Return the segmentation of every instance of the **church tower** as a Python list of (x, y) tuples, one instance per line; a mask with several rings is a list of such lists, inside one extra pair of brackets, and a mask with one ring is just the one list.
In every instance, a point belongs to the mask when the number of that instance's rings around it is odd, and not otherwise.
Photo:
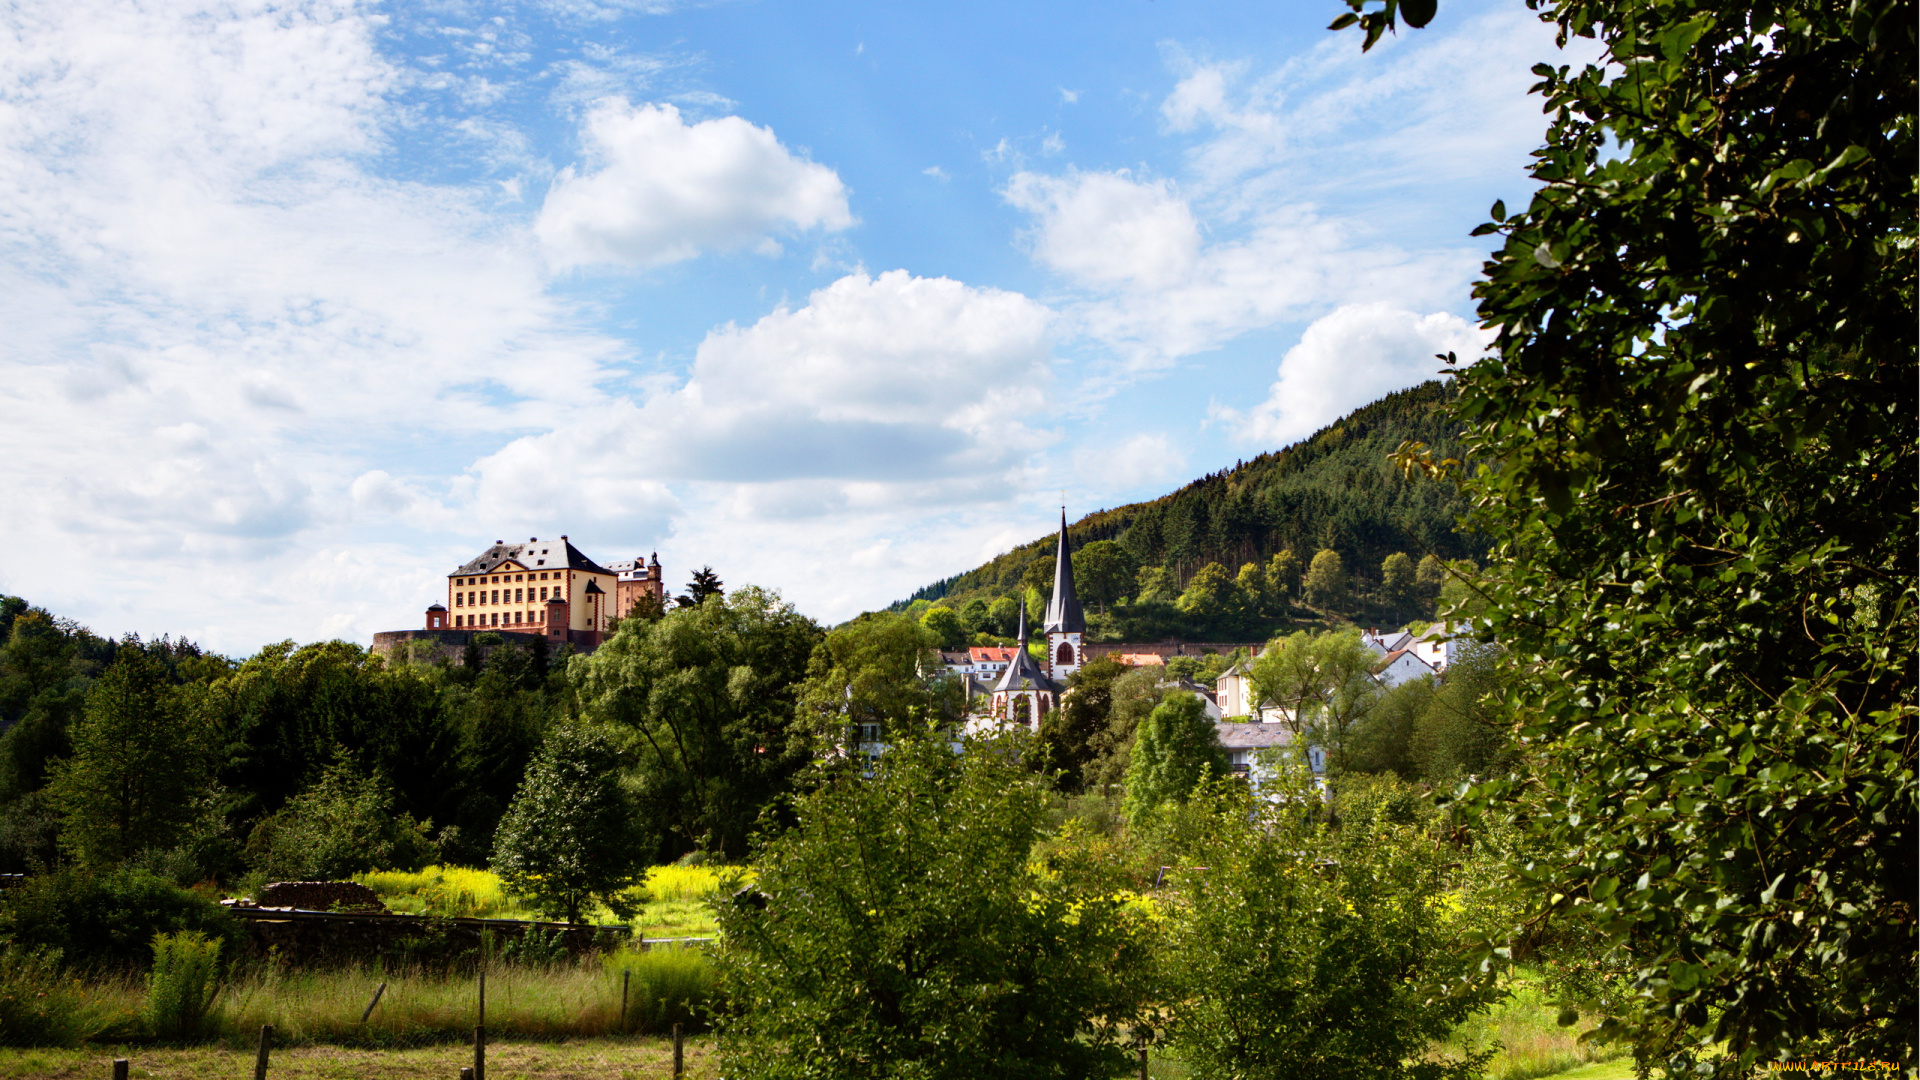
[(1055, 577), (1052, 596), (1047, 609), (1045, 631), (1048, 648), (1047, 672), (1052, 679), (1061, 683), (1084, 663), (1083, 646), (1085, 629), (1083, 611), (1075, 591), (1065, 511), (1063, 506), (1057, 546)]

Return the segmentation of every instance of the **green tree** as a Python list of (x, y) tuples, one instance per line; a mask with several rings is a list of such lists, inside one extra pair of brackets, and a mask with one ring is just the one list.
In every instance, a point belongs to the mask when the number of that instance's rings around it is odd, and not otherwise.
[(1362, 644), (1357, 629), (1313, 634), (1303, 631), (1273, 642), (1251, 664), (1251, 681), (1255, 700), (1279, 706), (1298, 741), (1326, 751), (1329, 771), (1349, 769), (1349, 758), (1360, 730), (1380, 698), (1381, 688), (1371, 675), (1379, 656)]
[(1085, 790), (1108, 796), (1123, 783), (1131, 762), (1131, 752), (1138, 726), (1159, 704), (1167, 691), (1161, 686), (1162, 674), (1160, 669), (1143, 667), (1128, 670), (1114, 679), (1108, 692), (1110, 702), (1106, 726), (1089, 739), (1090, 759), (1083, 769)]
[(147, 849), (170, 849), (182, 841), (202, 814), (212, 778), (207, 725), (188, 693), (168, 680), (165, 645), (147, 645), (130, 636), (121, 642), (114, 660), (87, 695), (85, 710), (72, 732), (73, 754), (54, 768), (48, 794), (64, 819), (60, 843), (85, 865), (113, 864)]
[(994, 632), (995, 626), (989, 605), (985, 599), (976, 596), (963, 605), (959, 615), (970, 633)]
[(1250, 562), (1242, 565), (1236, 578), (1236, 588), (1243, 606), (1251, 610), (1259, 611), (1270, 608), (1270, 595), (1265, 568), (1259, 562)]
[(1416, 584), (1423, 598), (1430, 602), (1437, 599), (1443, 586), (1449, 579), (1445, 562), (1430, 552), (1421, 558), (1416, 569)]
[(757, 1080), (823, 1077), (921, 1077), (931, 1080), (1113, 1076), (1128, 1064), (1125, 1042), (1141, 1009), (1147, 938), (1140, 918), (1117, 894), (1121, 875), (1081, 849), (1062, 851), (1044, 866), (1030, 859), (1052, 797), (1046, 781), (1021, 766), (1018, 736), (968, 741), (963, 753), (951, 753), (943, 736), (899, 738), (868, 779), (840, 770), (799, 800), (796, 826), (769, 842), (755, 861), (756, 883), (719, 908), (722, 935), (718, 961), (734, 1012), (722, 1021), (721, 1050), (727, 1075)]
[(1026, 565), (1021, 577), (1021, 585), (1028, 594), (1036, 592), (1050, 596), (1054, 580), (1056, 559), (1052, 554), (1037, 556)]
[(967, 627), (959, 615), (950, 608), (936, 605), (920, 617), (920, 624), (931, 633), (938, 647), (944, 649), (965, 649), (970, 636)]
[(1512, 713), (1506, 704), (1506, 692), (1525, 681), (1519, 672), (1505, 662), (1497, 646), (1467, 642), (1449, 666), (1444, 679), (1416, 720), (1408, 741), (1408, 751), (1420, 774), (1434, 783), (1450, 787), (1463, 778), (1501, 774), (1513, 763), (1517, 749), (1512, 738)]
[(1130, 753), (1123, 808), (1130, 822), (1139, 823), (1168, 803), (1184, 802), (1193, 791), (1210, 777), (1225, 777), (1229, 768), (1228, 756), (1199, 696), (1178, 690), (1167, 695), (1140, 724)]
[(806, 718), (824, 747), (838, 747), (855, 736), (860, 725), (876, 726), (882, 739), (902, 725), (914, 730), (930, 720), (958, 721), (961, 706), (958, 682), (938, 675), (942, 669), (935, 651), (939, 643), (930, 628), (909, 618), (880, 614), (861, 617), (828, 633), (812, 655), (801, 692)]
[(1016, 632), (1020, 601), (1012, 597), (1004, 596), (994, 600), (990, 608), (990, 622), (993, 633), (1001, 637), (1010, 637)]
[[(1916, 945), (1916, 585), (1916, 265), (1916, 12), (1912, 2), (1627, 3), (1620, 0), (1549, 0), (1536, 6), (1562, 39), (1593, 37), (1601, 54), (1590, 64), (1535, 67), (1550, 122), (1529, 207), (1482, 227), (1502, 239), (1475, 292), (1496, 352), (1459, 374), (1470, 456), (1499, 465), (1465, 478), (1477, 522), (1495, 541), (1488, 627), (1527, 678), (1521, 712), (1536, 783), (1489, 782), (1477, 794), (1492, 814), (1511, 814), (1552, 857), (1515, 867), (1540, 919), (1587, 918), (1630, 956), (1638, 989), (1602, 1033), (1631, 1039), (1641, 1064), (1743, 1077), (1771, 1058), (1913, 1061)], [(1391, 6), (1367, 15), (1370, 40), (1392, 24)], [(1441, 468), (1409, 447), (1408, 466)]]
[(1291, 550), (1283, 550), (1273, 555), (1268, 562), (1265, 575), (1270, 593), (1276, 600), (1279, 607), (1284, 607), (1286, 601), (1298, 595), (1301, 581), (1302, 571), (1298, 560)]
[(1103, 612), (1132, 590), (1137, 563), (1130, 552), (1123, 545), (1111, 540), (1099, 540), (1087, 544), (1071, 555), (1076, 587), (1082, 600)]
[(1340, 555), (1331, 549), (1323, 549), (1315, 553), (1304, 580), (1304, 598), (1308, 604), (1325, 609), (1334, 609), (1344, 606), (1348, 598), (1349, 583)]
[[(658, 622), (627, 621), (592, 655), (568, 668), (585, 719), (623, 734), (632, 767), (629, 778), (648, 832), (647, 849), (653, 858), (669, 859), (696, 849), (742, 858), (760, 811), (785, 794), (812, 756), (812, 733), (796, 713), (809, 662), (821, 635), (818, 627), (773, 593), (748, 586), (696, 606), (677, 609)], [(919, 635), (918, 623), (892, 615)]]
[(1411, 607), (1417, 596), (1417, 572), (1413, 560), (1403, 552), (1396, 552), (1386, 557), (1381, 566), (1381, 594), (1386, 603), (1399, 611)]
[(336, 880), (373, 869), (416, 870), (439, 859), (440, 849), (430, 838), (431, 822), (417, 823), (407, 814), (394, 815), (391, 789), (381, 779), (361, 773), (344, 754), (324, 771), (318, 781), (256, 827), (248, 844), (253, 869), (277, 880)]
[(611, 739), (582, 725), (566, 724), (551, 730), (498, 831), (490, 865), (510, 892), (528, 899), (541, 913), (575, 924), (595, 900), (621, 918), (633, 910), (623, 893), (642, 882), (645, 872), (633, 806), (619, 780), (622, 763)]
[(1171, 572), (1163, 566), (1147, 566), (1136, 572), (1136, 591), (1134, 599), (1135, 604), (1160, 603), (1172, 603), (1178, 598), (1179, 590)]
[(1086, 663), (1069, 676), (1060, 706), (1042, 717), (1033, 759), (1039, 771), (1060, 773), (1055, 783), (1064, 791), (1079, 792), (1086, 783), (1085, 769), (1099, 753), (1099, 738), (1108, 729), (1113, 707), (1112, 686), (1129, 668), (1103, 655)]
[(1195, 1076), (1285, 1080), (1301, 1077), (1364, 1077), (1388, 1080), (1464, 1080), (1479, 1076), (1490, 1051), (1452, 1057), (1432, 1050), (1482, 1002), (1476, 995), (1447, 992), (1453, 964), (1445, 943), (1459, 932), (1457, 905), (1435, 901), (1450, 891), (1448, 868), (1457, 858), (1414, 826), (1363, 814), (1346, 815), (1337, 831), (1298, 809), (1319, 799), (1296, 777), (1294, 787), (1275, 781), (1276, 800), (1252, 800), (1243, 784), (1215, 784), (1186, 811), (1197, 839), (1169, 876), (1177, 892), (1167, 950), (1172, 1044)]
[(694, 572), (685, 593), (675, 599), (676, 604), (681, 607), (695, 607), (704, 602), (708, 597), (724, 595), (724, 584), (710, 566), (704, 566), (699, 570)]
[(1225, 567), (1216, 562), (1209, 562), (1193, 575), (1176, 604), (1179, 610), (1204, 620), (1215, 618), (1232, 613), (1236, 606), (1235, 580)]

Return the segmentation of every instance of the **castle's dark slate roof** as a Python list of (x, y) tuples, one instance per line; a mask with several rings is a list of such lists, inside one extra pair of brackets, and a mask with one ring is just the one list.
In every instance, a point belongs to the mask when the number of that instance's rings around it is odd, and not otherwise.
[(530, 570), (551, 570), (570, 569), (605, 574), (615, 573), (599, 565), (575, 548), (564, 536), (557, 540), (530, 539), (527, 543), (509, 544), (498, 542), (481, 555), (453, 572), (449, 576), (464, 576), (489, 574), (510, 560)]
[(1085, 628), (1083, 612), (1074, 587), (1066, 514), (1063, 506), (1057, 546), (1055, 579), (1052, 596), (1047, 609), (1044, 633), (1084, 633)]

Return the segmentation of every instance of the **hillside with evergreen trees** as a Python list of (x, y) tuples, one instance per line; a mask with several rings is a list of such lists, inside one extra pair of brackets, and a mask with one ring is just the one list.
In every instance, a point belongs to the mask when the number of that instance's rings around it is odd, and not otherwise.
[[(1449, 385), (1433, 380), (1366, 405), (1301, 442), (1205, 476), (1159, 499), (1091, 513), (1068, 527), (1077, 579), (1095, 640), (1255, 637), (1307, 622), (1425, 617), (1445, 575), (1440, 563), (1481, 557), (1485, 542), (1456, 528), (1467, 504), (1453, 485), (1401, 474), (1389, 457), (1405, 440), (1424, 442), (1437, 457), (1459, 457), (1461, 426), (1448, 408), (1455, 394)], [(950, 607), (971, 634), (1005, 635), (1023, 596), (1031, 609), (1052, 583), (1055, 536), (1049, 532), (978, 567), (920, 589), (892, 609)]]

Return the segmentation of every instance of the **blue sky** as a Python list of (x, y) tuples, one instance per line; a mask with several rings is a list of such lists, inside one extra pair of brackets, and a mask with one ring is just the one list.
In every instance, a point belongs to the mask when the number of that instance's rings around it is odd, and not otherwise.
[(1360, 54), (1356, 37), (1323, 30), (1345, 5), (1128, 0), (1059, 4), (543, 3), (76, 3), (14, 5), (0, 19), (0, 409), (0, 497), (16, 556), (0, 564), (0, 587), (110, 634), (173, 632), (240, 655), (276, 639), (350, 638), (415, 625), (450, 570), (492, 540), (566, 534), (603, 562), (658, 550), (675, 584), (708, 563), (728, 582), (772, 586), (820, 620), (840, 621), (1044, 532), (1063, 493), (1073, 515), (1145, 497), (1299, 437), (1351, 408), (1427, 376), (1435, 351), (1478, 349), (1469, 289), (1486, 246), (1466, 235), (1496, 198), (1525, 199), (1524, 163), (1544, 130), (1528, 67), (1560, 56), (1520, 3), (1445, 3), (1435, 24)]

